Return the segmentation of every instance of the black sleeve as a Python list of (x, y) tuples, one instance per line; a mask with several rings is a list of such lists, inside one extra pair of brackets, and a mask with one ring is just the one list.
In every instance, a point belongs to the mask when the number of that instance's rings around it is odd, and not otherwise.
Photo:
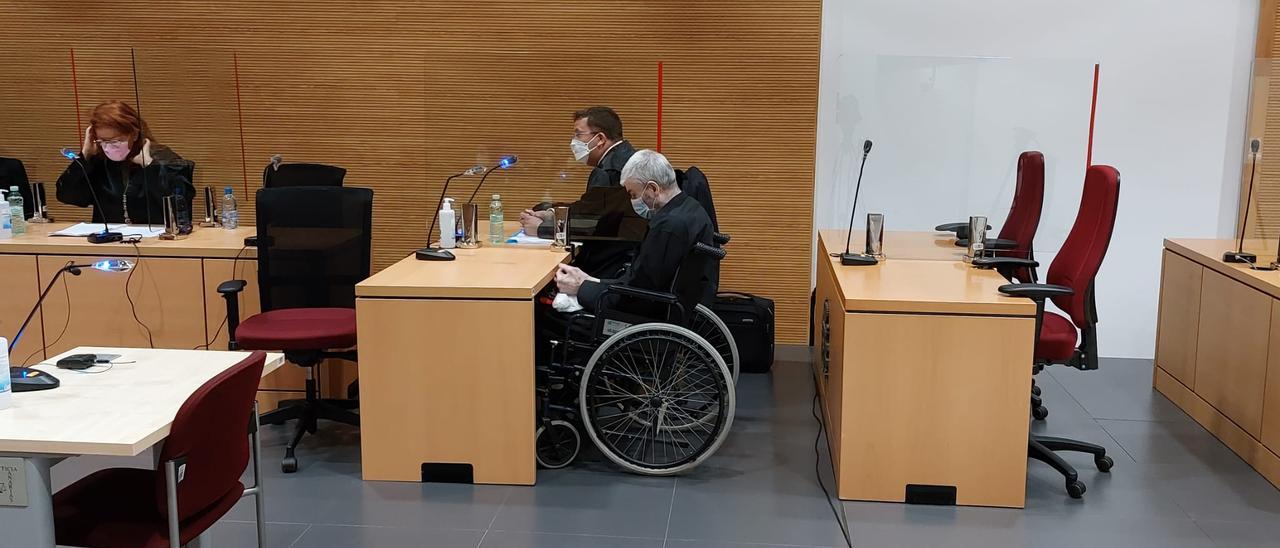
[(684, 246), (680, 238), (667, 229), (650, 230), (641, 246), (637, 255), (631, 265), (619, 279), (604, 279), (599, 282), (585, 282), (578, 291), (579, 302), (587, 311), (592, 311), (607, 286), (617, 284), (657, 291), (667, 291), (669, 287), (669, 279), (678, 269), (684, 257)]
[[(86, 173), (91, 174), (96, 171), (95, 162), (87, 160), (69, 162), (63, 172), (56, 181), (56, 198), (62, 203), (75, 206), (86, 207), (93, 205), (92, 195), (88, 185), (92, 184), (91, 179), (86, 179)], [(85, 169), (81, 169), (82, 165)]]

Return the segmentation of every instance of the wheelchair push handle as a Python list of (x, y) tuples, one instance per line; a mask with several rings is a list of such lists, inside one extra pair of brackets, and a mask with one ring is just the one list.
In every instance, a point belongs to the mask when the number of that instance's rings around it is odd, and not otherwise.
[(722, 260), (727, 254), (726, 250), (699, 242), (695, 244), (695, 245), (692, 251), (695, 253), (706, 255), (716, 260)]

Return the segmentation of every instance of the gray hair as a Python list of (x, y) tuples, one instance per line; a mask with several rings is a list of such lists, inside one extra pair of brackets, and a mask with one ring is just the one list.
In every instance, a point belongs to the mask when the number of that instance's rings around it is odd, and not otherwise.
[(655, 181), (664, 190), (669, 188), (676, 183), (675, 171), (665, 156), (653, 150), (643, 149), (634, 153), (622, 169), (620, 179), (624, 182), (631, 179), (636, 179), (642, 182)]

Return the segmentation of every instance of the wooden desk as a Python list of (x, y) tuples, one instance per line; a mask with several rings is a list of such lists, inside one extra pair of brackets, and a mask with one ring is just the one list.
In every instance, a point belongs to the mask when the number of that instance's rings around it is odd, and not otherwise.
[[(814, 320), (818, 356), (815, 366), (840, 499), (905, 502), (909, 485), (955, 487), (957, 505), (1023, 507), (1025, 495), (1029, 397), (1036, 308), (1031, 300), (1004, 297), (996, 289), (1006, 281), (993, 271), (975, 269), (962, 262), (942, 260), (955, 248), (932, 244), (933, 234), (885, 232), (887, 260), (871, 267), (846, 267), (828, 253), (844, 249), (846, 231), (821, 231), (818, 241), (817, 293)], [(922, 259), (893, 259), (894, 241), (905, 250), (912, 241)]]
[[(1177, 239), (1164, 241), (1163, 263), (1153, 385), (1276, 486), (1280, 488), (1280, 271), (1255, 271), (1244, 266), (1222, 262), (1223, 252), (1236, 249), (1234, 240)], [(1259, 264), (1269, 264), (1275, 257), (1277, 241), (1248, 240), (1244, 250), (1257, 254)]]
[[(888, 259), (900, 259), (946, 261), (962, 261), (967, 248), (956, 246), (954, 234), (925, 231), (885, 231), (883, 235), (883, 250)], [(820, 231), (822, 237), (832, 244), (831, 252), (838, 253), (843, 252), (849, 231), (835, 229)], [(862, 252), (865, 248), (865, 230), (853, 230), (850, 249), (854, 252)]]
[(364, 480), (429, 481), (434, 477), (423, 469), (423, 464), (470, 464), (475, 483), (534, 485), (535, 478), (534, 296), (552, 280), (557, 265), (567, 259), (567, 253), (543, 248), (488, 246), (477, 249), (454, 249), (457, 260), (446, 262), (419, 261), (410, 256), (357, 285), (358, 348), (360, 352), (362, 472)]
[[(0, 271), (5, 273), (6, 292), (0, 300), (0, 336), (12, 337), (54, 273), (68, 262), (89, 263), (106, 258), (123, 258), (137, 261), (135, 271), (128, 274), (84, 269), (80, 276), (65, 275), (52, 291), (10, 357), (14, 365), (32, 364), (76, 346), (149, 347), (152, 340), (157, 348), (193, 349), (211, 340), (210, 349), (226, 349), (225, 303), (215, 289), (220, 282), (237, 277), (250, 283), (239, 299), (243, 317), (259, 312), (256, 269), (256, 248), (244, 246), (244, 238), (257, 232), (252, 226), (229, 230), (197, 227), (186, 239), (171, 241), (148, 238), (137, 244), (90, 244), (82, 237), (54, 237), (48, 235), (73, 223), (28, 225), (28, 233), (0, 242)], [(302, 397), (305, 374), (300, 368), (289, 367), (264, 380), (260, 396), (262, 410), (274, 409), (279, 400)]]
[[(0, 412), (0, 470), (13, 473), (25, 489), (26, 505), (8, 506), (8, 492), (0, 497), (0, 530), (4, 530), (4, 546), (54, 548), (50, 468), (65, 457), (83, 455), (106, 456), (135, 456), (164, 440), (182, 403), (204, 383), (247, 357), (249, 352), (219, 352), (92, 347), (78, 347), (50, 360), (77, 353), (119, 353), (118, 364), (101, 373), (80, 373), (43, 365), (35, 366), (58, 377), (62, 386), (52, 390), (13, 394), (13, 406)], [(264, 370), (264, 376), (278, 369), (284, 361), (281, 354), (269, 354)]]

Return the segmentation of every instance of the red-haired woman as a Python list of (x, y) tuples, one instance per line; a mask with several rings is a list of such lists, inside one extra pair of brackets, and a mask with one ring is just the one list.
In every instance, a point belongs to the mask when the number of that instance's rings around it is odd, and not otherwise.
[[(148, 127), (134, 108), (122, 101), (106, 101), (93, 109), (82, 147), (83, 161), (69, 164), (57, 181), (57, 197), (60, 202), (81, 207), (94, 206), (93, 222), (149, 224), (163, 224), (162, 199), (167, 196), (177, 194), (185, 201), (186, 212), (190, 210), (195, 191), (192, 181), (193, 163), (184, 160), (168, 148), (154, 142)], [(97, 195), (100, 206), (95, 205), (93, 193)]]

